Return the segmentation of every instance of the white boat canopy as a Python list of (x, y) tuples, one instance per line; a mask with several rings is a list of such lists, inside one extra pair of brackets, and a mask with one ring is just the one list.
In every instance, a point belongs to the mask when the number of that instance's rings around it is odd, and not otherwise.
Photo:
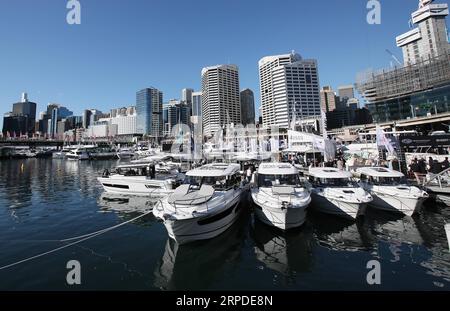
[(263, 163), (259, 166), (258, 170), (258, 174), (269, 175), (295, 175), (299, 174), (299, 171), (295, 167), (288, 163), (281, 163), (275, 162), (277, 163)]
[(347, 179), (352, 177), (353, 176), (351, 172), (347, 171), (340, 170), (336, 168), (322, 167), (317, 167), (315, 168), (310, 168), (309, 171), (309, 175), (315, 177), (315, 178), (332, 179)]
[(214, 163), (212, 164), (208, 164), (187, 172), (185, 176), (200, 177), (223, 177), (232, 175), (240, 171), (240, 164)]
[(362, 168), (358, 168), (356, 171), (357, 174), (362, 174), (367, 176), (376, 177), (404, 177), (404, 174), (400, 172), (383, 167), (364, 167)]

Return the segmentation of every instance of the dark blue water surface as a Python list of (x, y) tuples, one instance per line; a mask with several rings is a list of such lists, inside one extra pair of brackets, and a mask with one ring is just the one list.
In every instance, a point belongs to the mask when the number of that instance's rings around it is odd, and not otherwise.
[[(450, 255), (443, 224), (450, 221), (450, 208), (429, 201), (421, 213), (411, 218), (370, 210), (364, 218), (355, 223), (322, 214), (309, 213), (307, 224), (297, 231), (282, 234), (254, 220), (249, 202), (242, 202), (247, 211), (230, 230), (215, 239), (179, 247), (169, 239), (163, 225), (150, 214), (134, 222), (81, 243), (19, 265), (0, 271), (0, 290), (206, 290), (210, 289), (255, 290), (450, 290)], [(104, 194), (96, 178), (103, 170), (118, 163), (114, 161), (78, 162), (48, 159), (0, 160), (0, 267), (66, 245), (58, 240), (86, 234), (127, 221), (151, 209), (153, 202), (144, 198), (122, 198)], [(66, 281), (67, 270), (66, 265), (69, 260), (78, 260), (81, 264), (81, 285), (69, 286)], [(367, 285), (367, 262), (376, 259), (381, 263), (381, 285)]]

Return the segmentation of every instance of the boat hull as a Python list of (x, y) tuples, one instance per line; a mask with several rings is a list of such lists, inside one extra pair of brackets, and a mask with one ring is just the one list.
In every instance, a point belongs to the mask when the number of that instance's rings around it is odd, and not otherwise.
[(169, 235), (169, 237), (181, 245), (197, 241), (211, 239), (223, 233), (236, 221), (239, 216), (241, 211), (240, 201), (243, 192), (228, 203), (225, 208), (216, 213), (203, 216), (195, 217), (184, 219), (173, 219), (172, 217), (159, 214), (160, 211), (155, 207), (154, 212), (155, 216), (164, 220), (164, 224)]
[(420, 209), (427, 197), (417, 198), (411, 198), (399, 197), (378, 192), (372, 191), (373, 200), (370, 204), (371, 207), (382, 210), (391, 212), (402, 213), (408, 216), (412, 216), (416, 211)]
[(251, 196), (255, 206), (255, 214), (258, 219), (265, 224), (283, 230), (287, 230), (299, 227), (303, 225), (306, 219), (307, 212), (306, 210), (311, 201), (310, 192), (299, 189), (295, 190), (288, 194), (274, 194), (273, 189), (263, 188), (254, 188), (251, 192)]
[(143, 181), (135, 180), (127, 180), (127, 181), (111, 178), (98, 177), (98, 180), (102, 185), (105, 191), (109, 193), (119, 194), (126, 195), (149, 196), (165, 196), (174, 192), (171, 186), (166, 183), (168, 182), (161, 180), (141, 180)]
[(314, 209), (320, 212), (350, 219), (354, 220), (359, 216), (364, 215), (366, 209), (367, 203), (355, 203), (324, 197), (326, 196), (319, 195), (313, 192), (312, 195), (312, 205)]
[(267, 225), (276, 227), (282, 230), (287, 230), (299, 227), (303, 225), (306, 219), (306, 213), (307, 215), (306, 207), (300, 207), (276, 208), (270, 208), (259, 205), (258, 202), (255, 202), (256, 206), (255, 210), (255, 214), (260, 221)]

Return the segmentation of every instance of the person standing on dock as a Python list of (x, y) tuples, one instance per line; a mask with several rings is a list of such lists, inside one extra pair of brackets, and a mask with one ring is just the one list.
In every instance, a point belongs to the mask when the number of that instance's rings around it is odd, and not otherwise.
[(450, 163), (448, 159), (448, 157), (445, 157), (444, 161), (441, 163), (442, 169), (443, 171), (449, 168), (450, 167)]
[(410, 169), (413, 173), (415, 177), (418, 184), (420, 184), (421, 169), (420, 166), (419, 161), (418, 163), (417, 158), (415, 158), (412, 162), (410, 166)]

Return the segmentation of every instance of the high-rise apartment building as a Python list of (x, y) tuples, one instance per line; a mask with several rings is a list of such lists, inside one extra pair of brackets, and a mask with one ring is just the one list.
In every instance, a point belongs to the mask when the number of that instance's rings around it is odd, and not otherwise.
[(447, 30), (445, 18), (449, 13), (448, 4), (432, 4), (433, 0), (419, 0), (419, 9), (412, 13), (411, 20), (417, 27), (401, 35), (396, 38), (397, 46), (402, 48), (404, 61), (405, 64), (414, 64), (423, 60), (450, 53), (450, 46), (448, 40)]
[(320, 115), (320, 96), (319, 81), (317, 61), (312, 59), (308, 60), (302, 58), (299, 54), (293, 53), (281, 55), (263, 57), (259, 62), (259, 69), (262, 112), (263, 122), (265, 126), (277, 125), (282, 128), (288, 128), (290, 123), (294, 118), (294, 112), (297, 118), (301, 118)]
[(232, 123), (236, 125), (241, 123), (240, 95), (238, 67), (235, 65), (218, 65), (209, 67), (203, 68), (202, 73), (202, 112), (203, 134), (206, 136), (211, 136), (221, 128), (226, 126)]
[(326, 112), (334, 111), (337, 107), (338, 98), (337, 97), (331, 86), (325, 86), (320, 90), (320, 95), (321, 109)]

